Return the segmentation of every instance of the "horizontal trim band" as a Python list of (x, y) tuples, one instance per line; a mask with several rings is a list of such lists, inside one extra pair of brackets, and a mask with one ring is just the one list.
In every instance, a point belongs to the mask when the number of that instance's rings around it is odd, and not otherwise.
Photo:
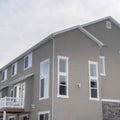
[(115, 102), (120, 103), (120, 100), (112, 99), (101, 99), (101, 101), (106, 102)]

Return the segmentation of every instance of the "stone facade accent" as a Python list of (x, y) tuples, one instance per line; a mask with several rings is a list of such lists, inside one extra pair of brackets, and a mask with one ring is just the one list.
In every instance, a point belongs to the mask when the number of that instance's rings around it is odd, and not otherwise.
[(120, 103), (110, 102), (102, 102), (103, 118), (103, 120), (120, 120)]

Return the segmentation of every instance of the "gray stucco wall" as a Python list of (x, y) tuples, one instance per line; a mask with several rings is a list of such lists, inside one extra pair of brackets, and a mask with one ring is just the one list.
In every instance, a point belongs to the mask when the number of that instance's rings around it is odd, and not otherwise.
[(111, 22), (112, 29), (107, 29), (106, 26), (106, 20), (103, 21), (95, 24), (90, 25), (84, 28), (87, 30), (92, 34), (106, 45), (106, 47), (104, 47), (100, 50), (100, 54), (103, 56), (105, 56), (105, 64), (106, 76), (101, 76), (102, 84), (101, 82), (102, 92), (102, 98), (107, 99), (116, 99), (120, 100), (119, 89), (120, 91), (120, 79), (119, 81), (120, 73), (119, 75), (120, 67), (120, 28), (115, 25), (115, 24)]
[[(34, 120), (33, 119), (37, 120), (38, 118), (38, 112), (46, 111), (50, 111), (50, 116), (53, 117), (51, 116), (52, 104), (51, 106), (52, 102), (52, 57), (53, 59), (52, 54), (52, 40), (50, 40), (50, 41), (40, 47), (33, 52), (33, 66), (34, 64), (33, 68), (34, 74), (35, 72), (34, 76), (33, 87), (32, 85), (33, 89), (33, 94), (32, 98), (33, 98), (32, 104), (34, 104), (35, 108), (34, 107), (31, 111), (30, 120)], [(39, 84), (40, 78), (40, 62), (44, 61), (44, 60), (48, 59), (49, 57), (49, 71), (50, 69), (49, 78), (49, 98), (44, 100), (39, 100), (39, 86), (40, 82)]]
[[(97, 101), (89, 100), (89, 74), (88, 61), (94, 61), (98, 62), (99, 60), (99, 47), (93, 41), (88, 38), (82, 33), (77, 29), (76, 30), (70, 31), (63, 34), (59, 35), (55, 37), (55, 93), (54, 116), (54, 120), (74, 120), (72, 119), (79, 120), (102, 120), (102, 103), (99, 101)], [(57, 67), (58, 61), (57, 56), (65, 56), (69, 58), (69, 76), (68, 74), (69, 83), (68, 81), (69, 87), (69, 98), (61, 98), (57, 97), (58, 78)], [(78, 88), (77, 84), (79, 83), (81, 84), (81, 88)], [(99, 78), (99, 82), (100, 88), (101, 89), (101, 81)], [(101, 97), (101, 91), (100, 92), (100, 99)]]
[[(32, 51), (32, 67), (26, 70), (24, 70), (24, 57), (20, 59), (17, 61), (15, 62), (18, 62), (18, 68), (17, 75), (13, 77), (11, 77), (11, 65), (7, 67), (8, 71), (7, 77), (8, 76), (6, 81), (0, 83), (0, 88), (7, 85), (10, 89), (9, 83), (10, 83), (15, 80), (15, 81), (24, 76), (31, 74), (33, 74), (34, 75), (24, 80), (21, 81), (26, 83), (26, 88), (25, 105), (25, 109), (24, 109), (26, 113), (30, 113), (30, 120), (37, 120), (38, 118), (38, 112), (47, 111), (49, 110), (51, 114), (52, 104), (52, 71), (52, 57), (53, 59), (52, 52), (52, 44), (53, 46), (52, 40), (50, 40), (44, 44), (40, 47)], [(39, 88), (40, 82), (39, 84), (40, 78), (40, 62), (44, 61), (44, 60), (48, 59), (49, 57), (49, 66), (50, 70), (49, 77), (49, 98), (44, 100), (39, 100)], [(34, 108), (32, 108), (32, 103), (34, 106)], [(17, 83), (16, 81), (13, 85)], [(8, 89), (7, 92), (9, 93)], [(49, 116), (53, 117), (52, 116), (52, 115)], [(5, 91), (4, 93), (6, 93)]]

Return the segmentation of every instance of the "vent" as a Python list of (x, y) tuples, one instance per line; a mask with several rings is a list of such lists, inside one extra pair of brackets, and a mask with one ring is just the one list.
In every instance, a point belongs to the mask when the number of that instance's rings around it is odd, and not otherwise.
[(112, 29), (111, 22), (110, 21), (106, 21), (106, 28), (108, 29)]

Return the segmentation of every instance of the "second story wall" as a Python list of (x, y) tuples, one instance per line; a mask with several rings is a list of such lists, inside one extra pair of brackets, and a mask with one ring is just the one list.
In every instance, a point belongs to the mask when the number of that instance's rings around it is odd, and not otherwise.
[[(119, 74), (120, 68), (120, 28), (116, 25), (109, 19), (107, 19), (102, 21), (85, 27), (86, 30), (88, 31), (97, 38), (101, 41), (107, 46), (103, 48), (100, 51), (100, 55), (105, 57), (105, 75), (101, 76), (102, 84), (102, 98), (105, 99), (111, 99), (120, 100), (119, 90), (120, 86), (119, 87), (120, 83), (119, 77), (120, 79), (120, 72)], [(111, 24), (111, 29), (106, 28), (106, 23), (108, 20)]]
[[(77, 119), (96, 119), (98, 120), (98, 118), (101, 120), (102, 118), (102, 107), (100, 97), (101, 99), (101, 81), (99, 78), (98, 61), (99, 63), (99, 48), (95, 42), (94, 42), (83, 34), (79, 29), (75, 29), (64, 33), (59, 35), (55, 37), (55, 94), (55, 102), (54, 106), (55, 108), (54, 112), (55, 118), (53, 118), (59, 120), (64, 119), (68, 119), (68, 113), (69, 115), (69, 120)], [(90, 100), (90, 91), (89, 70), (89, 62), (91, 62), (96, 63), (98, 72), (98, 82), (100, 83), (96, 84), (99, 86), (98, 100)], [(66, 93), (60, 89), (62, 88), (67, 90), (67, 95), (63, 95)], [(58, 61), (60, 57), (64, 61)], [(86, 113), (90, 117), (88, 118), (87, 118)], [(61, 62), (61, 66), (57, 65)], [(59, 93), (61, 90), (61, 96)], [(65, 62), (64, 60), (66, 60), (66, 64)], [(60, 70), (61, 68), (61, 72), (59, 72)], [(67, 68), (64, 67), (67, 66)], [(64, 70), (67, 69), (69, 70)], [(66, 71), (68, 72), (63, 72)]]
[[(45, 43), (35, 49), (34, 50), (27, 53), (16, 61), (12, 63), (8, 66), (4, 68), (1, 72), (5, 70), (4, 69), (7, 69), (7, 79), (3, 81), (0, 82), (0, 88), (4, 95), (3, 97), (8, 96), (10, 96), (10, 91), (14, 86), (23, 82), (25, 82), (26, 86), (25, 91), (25, 111), (28, 112), (32, 111), (32, 115), (36, 116), (36, 120), (37, 118), (36, 110), (38, 114), (39, 111), (51, 111), (52, 107), (52, 78), (53, 56), (53, 41), (51, 40), (47, 40), (49, 41)], [(46, 63), (43, 68), (42, 70), (40, 65), (46, 61), (48, 61), (48, 69), (47, 84), (45, 80), (43, 85), (43, 83), (40, 83), (44, 81), (41, 78), (41, 74), (43, 74), (43, 72), (46, 72)], [(17, 61), (17, 74), (14, 76), (11, 75), (11, 69), (13, 64), (16, 63)], [(46, 94), (46, 89), (49, 89), (48, 90), (48, 98), (40, 99), (41, 88), (43, 88), (42, 91), (44, 88), (44, 94)], [(29, 66), (26, 70), (25, 67), (25, 60), (26, 56), (28, 60), (30, 56), (30, 68)], [(29, 63), (29, 61), (26, 61), (26, 67)], [(40, 85), (42, 84), (43, 86)], [(1, 77), (1, 73), (0, 75)], [(46, 76), (46, 73), (45, 74)], [(47, 88), (46, 87), (47, 85)], [(6, 89), (7, 88), (9, 89)]]

